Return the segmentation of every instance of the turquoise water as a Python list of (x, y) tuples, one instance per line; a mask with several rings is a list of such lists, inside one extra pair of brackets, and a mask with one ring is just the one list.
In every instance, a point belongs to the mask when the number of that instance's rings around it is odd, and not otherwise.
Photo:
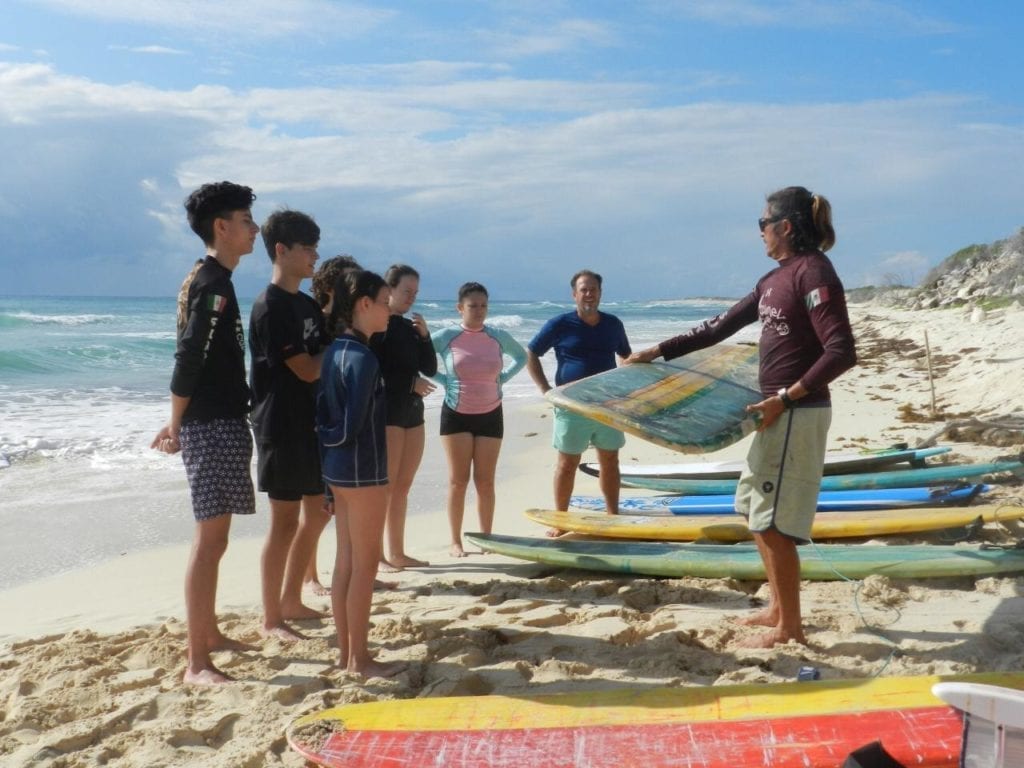
[[(0, 299), (0, 525), (6, 534), (0, 539), (0, 587), (96, 561), (124, 551), (190, 539), (192, 524), (180, 461), (149, 450), (149, 443), (168, 415), (168, 388), (175, 344), (175, 300), (171, 298), (103, 298), (35, 297)], [(634, 349), (651, 345), (727, 308), (729, 302), (720, 300), (682, 300), (655, 302), (604, 302), (601, 308), (622, 318)], [(570, 302), (491, 302), (489, 322), (505, 329), (525, 345), (549, 317), (572, 308)], [(443, 461), (431, 468), (426, 460), (409, 506), (411, 512), (443, 508)], [(457, 322), (453, 300), (420, 300), (416, 306), (433, 330)], [(540, 398), (532, 382), (524, 372), (505, 387), (506, 399)], [(68, 528), (64, 537), (55, 537), (37, 524), (40, 517)], [(263, 522), (241, 521), (235, 529), (260, 536)], [(440, 408), (440, 392), (427, 398), (427, 408)], [(243, 322), (247, 325), (251, 299), (242, 301)], [(756, 339), (757, 327), (744, 330), (743, 339)], [(47, 558), (37, 558), (36, 547), (46, 548)], [(554, 365), (550, 353), (543, 362)]]

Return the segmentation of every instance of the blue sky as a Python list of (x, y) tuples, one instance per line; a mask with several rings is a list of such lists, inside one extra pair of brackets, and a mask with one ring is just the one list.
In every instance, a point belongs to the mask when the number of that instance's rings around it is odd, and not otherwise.
[[(800, 183), (830, 198), (839, 241), (831, 254), (847, 286), (919, 280), (931, 266), (965, 245), (1010, 237), (1024, 224), (1023, 11), (1018, 3), (929, 0), (736, 0), (331, 2), (327, 0), (5, 0), (0, 16), (0, 223), (8, 241), (0, 256), (0, 294), (172, 295), (202, 244), (186, 227), (181, 202), (192, 187), (225, 178), (254, 187), (259, 221), (280, 205), (306, 210), (322, 225), (321, 257), (347, 251), (374, 269), (402, 260), (420, 268), (424, 297), (449, 297), (465, 279), (485, 282), (495, 299), (566, 297), (568, 275), (585, 266), (605, 274), (605, 299), (743, 295), (769, 267), (755, 226), (766, 192)], [(239, 295), (254, 296), (269, 277), (269, 262), (261, 246), (235, 273)]]

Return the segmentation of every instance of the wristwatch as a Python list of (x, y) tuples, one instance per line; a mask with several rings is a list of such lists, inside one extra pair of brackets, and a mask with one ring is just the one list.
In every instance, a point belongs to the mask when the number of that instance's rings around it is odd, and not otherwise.
[(793, 407), (795, 401), (789, 396), (787, 387), (783, 387), (778, 390), (777, 394), (782, 402), (785, 409)]

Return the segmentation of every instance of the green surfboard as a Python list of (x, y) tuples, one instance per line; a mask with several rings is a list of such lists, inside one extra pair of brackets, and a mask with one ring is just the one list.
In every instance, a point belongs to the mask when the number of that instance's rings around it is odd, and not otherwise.
[[(762, 580), (766, 578), (763, 563), (755, 544), (689, 544), (658, 542), (615, 541), (587, 541), (478, 534), (465, 534), (469, 541), (487, 551), (539, 563), (590, 570), (660, 577), (734, 578), (744, 580)], [(800, 547), (801, 578), (810, 580), (860, 579), (874, 573), (897, 578), (972, 576), (1024, 572), (1024, 550), (995, 548), (989, 549), (979, 546), (905, 545), (828, 545), (814, 544)]]

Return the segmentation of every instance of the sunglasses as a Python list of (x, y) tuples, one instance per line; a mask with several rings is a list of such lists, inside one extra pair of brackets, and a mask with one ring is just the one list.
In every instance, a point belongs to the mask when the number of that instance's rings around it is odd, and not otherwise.
[(778, 215), (768, 218), (758, 218), (758, 226), (760, 231), (763, 233), (767, 226), (777, 223), (787, 218), (789, 215)]

